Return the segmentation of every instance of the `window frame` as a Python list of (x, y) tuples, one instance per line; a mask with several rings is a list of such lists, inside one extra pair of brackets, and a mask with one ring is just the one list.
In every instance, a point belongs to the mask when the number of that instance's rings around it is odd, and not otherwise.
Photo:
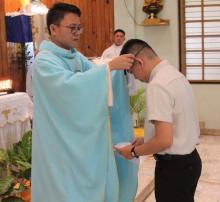
[[(185, 58), (186, 54), (186, 50), (185, 37), (186, 37), (185, 30), (185, 0), (178, 0), (178, 5), (179, 23), (179, 50), (180, 66), (180, 70), (186, 77), (186, 62)], [(220, 84), (220, 79), (218, 80), (203, 80), (204, 78), (204, 69), (205, 71), (204, 64), (204, 57), (202, 57), (202, 65), (201, 63), (202, 69), (202, 79), (200, 80), (192, 80), (188, 79), (190, 83), (201, 84)], [(204, 50), (204, 43), (202, 43), (202, 48), (201, 52), (205, 51)], [(204, 36), (201, 37), (204, 38)], [(203, 8), (202, 6), (201, 8)], [(220, 67), (219, 68), (220, 70)]]

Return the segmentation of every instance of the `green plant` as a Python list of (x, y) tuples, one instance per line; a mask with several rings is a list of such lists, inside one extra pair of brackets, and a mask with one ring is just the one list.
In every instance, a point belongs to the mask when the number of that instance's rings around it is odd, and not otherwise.
[(34, 57), (32, 56), (30, 51), (28, 51), (28, 46), (30, 45), (24, 44), (22, 42), (20, 49), (21, 47), (20, 54), (18, 54), (18, 59), (21, 65), (22, 70), (24, 67), (26, 72), (27, 71), (28, 65), (28, 61), (32, 58)]
[(25, 133), (21, 141), (15, 144), (14, 144), (12, 148), (7, 150), (0, 150), (0, 198), (2, 202), (19, 202), (24, 201), (21, 196), (21, 193), (26, 190), (30, 188), (31, 166), (31, 152), (32, 132), (30, 131), (26, 133)]
[(9, 161), (7, 151), (6, 151), (2, 149), (0, 149), (0, 179), (3, 179), (4, 177), (9, 175), (10, 173), (8, 161)]
[(146, 107), (145, 90), (144, 88), (141, 88), (137, 90), (136, 94), (130, 97), (130, 107), (133, 117), (134, 123), (134, 127), (143, 127), (144, 124), (145, 112)]
[(25, 134), (24, 135), (21, 141), (13, 145), (13, 148), (10, 150), (8, 150), (9, 161), (11, 166), (11, 170), (14, 176), (23, 178), (28, 179), (30, 178), (30, 174), (27, 173), (30, 173), (31, 165), (31, 144), (32, 138), (31, 131)]

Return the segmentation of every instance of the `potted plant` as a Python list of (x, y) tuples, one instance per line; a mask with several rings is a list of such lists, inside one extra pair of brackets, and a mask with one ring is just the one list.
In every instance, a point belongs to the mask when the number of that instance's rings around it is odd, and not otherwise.
[(135, 136), (144, 136), (144, 131), (143, 129), (145, 116), (146, 104), (145, 93), (145, 89), (143, 88), (141, 88), (137, 90), (136, 94), (130, 97), (130, 107), (133, 119), (134, 133)]

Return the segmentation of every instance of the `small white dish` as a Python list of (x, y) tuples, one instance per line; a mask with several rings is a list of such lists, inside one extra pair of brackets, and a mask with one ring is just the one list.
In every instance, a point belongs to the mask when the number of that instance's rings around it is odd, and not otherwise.
[(113, 146), (117, 148), (122, 148), (131, 144), (130, 142), (119, 142), (121, 143), (117, 143), (116, 145)]
[[(116, 148), (122, 148), (126, 146), (127, 146), (132, 144), (129, 142), (119, 142), (121, 143), (117, 143), (117, 144), (113, 146)], [(130, 160), (128, 161), (130, 161), (138, 165), (139, 165), (140, 161), (139, 158), (134, 158)], [(118, 153), (115, 154), (123, 158), (123, 156)]]

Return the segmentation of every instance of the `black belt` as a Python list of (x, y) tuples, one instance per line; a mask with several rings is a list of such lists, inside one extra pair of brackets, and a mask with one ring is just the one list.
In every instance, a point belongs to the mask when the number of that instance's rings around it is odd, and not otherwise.
[(184, 155), (169, 154), (155, 154), (153, 155), (156, 161), (165, 160), (175, 160), (184, 159), (190, 157), (195, 151), (196, 153), (196, 148), (192, 153)]

